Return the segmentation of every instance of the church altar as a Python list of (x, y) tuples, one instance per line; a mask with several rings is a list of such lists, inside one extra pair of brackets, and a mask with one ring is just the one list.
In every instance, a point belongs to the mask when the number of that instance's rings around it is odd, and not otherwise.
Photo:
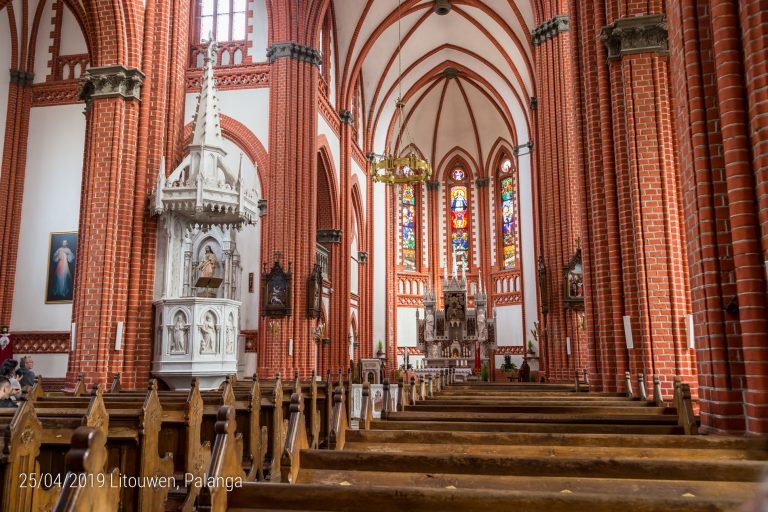
[(443, 280), (443, 309), (437, 307), (437, 297), (431, 288), (427, 290), (424, 296), (424, 319), (420, 319), (417, 311), (417, 347), (425, 356), (425, 366), (431, 370), (453, 368), (462, 373), (467, 369), (471, 375), (477, 357), (491, 369), (494, 365), (490, 359), (496, 348), (496, 320), (487, 316), (487, 296), (480, 280), (478, 288), (474, 293), (474, 308), (468, 307), (468, 288), (466, 276), (462, 269), (461, 277), (457, 277), (455, 268), (451, 279), (445, 274)]

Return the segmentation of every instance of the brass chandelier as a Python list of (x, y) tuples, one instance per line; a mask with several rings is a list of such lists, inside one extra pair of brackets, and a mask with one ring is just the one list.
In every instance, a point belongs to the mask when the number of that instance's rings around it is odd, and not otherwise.
[[(370, 163), (369, 169), (372, 181), (376, 183), (397, 184), (426, 182), (432, 177), (432, 168), (429, 161), (421, 158), (411, 149), (407, 155), (398, 156), (392, 151), (388, 151), (387, 154), (381, 155), (371, 152), (367, 156)], [(401, 24), (401, 1), (398, 0), (398, 90), (399, 94), (395, 104), (398, 121), (398, 136), (392, 138), (396, 140), (403, 134), (403, 121), (405, 117), (405, 104), (402, 98), (402, 66), (401, 59), (402, 47)], [(406, 125), (405, 134), (408, 140), (413, 140)]]

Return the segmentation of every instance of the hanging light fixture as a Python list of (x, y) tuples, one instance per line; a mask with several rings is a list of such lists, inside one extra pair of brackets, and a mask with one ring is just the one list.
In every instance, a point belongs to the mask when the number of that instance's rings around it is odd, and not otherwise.
[[(396, 184), (426, 182), (431, 178), (432, 170), (430, 162), (422, 158), (410, 147), (408, 155), (398, 156), (387, 148), (387, 153), (382, 155), (371, 152), (367, 154), (370, 165), (370, 173), (373, 181), (391, 184)], [(402, 65), (401, 60), (402, 46), (401, 23), (401, 0), (398, 0), (398, 97), (395, 104), (396, 109), (395, 114), (398, 120), (398, 136), (392, 138), (396, 141), (399, 137), (403, 140), (413, 140), (407, 127), (405, 131), (405, 137), (403, 137), (403, 121), (405, 117), (405, 104), (402, 98)]]

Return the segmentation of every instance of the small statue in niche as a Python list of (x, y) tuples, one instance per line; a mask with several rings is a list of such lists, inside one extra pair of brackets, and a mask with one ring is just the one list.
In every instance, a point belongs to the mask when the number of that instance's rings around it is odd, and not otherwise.
[(186, 353), (187, 339), (187, 329), (186, 320), (183, 313), (178, 312), (175, 317), (175, 322), (172, 329), (172, 335), (170, 351), (173, 354), (182, 354)]
[(200, 347), (200, 354), (209, 353), (215, 353), (214, 346), (216, 331), (215, 319), (210, 311), (205, 315), (202, 325), (199, 327), (201, 332), (202, 337)]
[(487, 339), (487, 331), (486, 318), (484, 310), (480, 309), (477, 316), (477, 336), (478, 340), (483, 341)]
[(424, 337), (426, 341), (432, 341), (434, 338), (434, 315), (432, 311), (428, 310), (426, 314), (425, 325)]
[(230, 354), (234, 353), (234, 346), (235, 332), (234, 321), (232, 315), (230, 315), (228, 321), (226, 329), (226, 353)]
[(202, 260), (198, 264), (199, 277), (211, 277), (214, 275), (217, 264), (217, 259), (210, 245), (207, 245), (205, 249), (205, 253)]

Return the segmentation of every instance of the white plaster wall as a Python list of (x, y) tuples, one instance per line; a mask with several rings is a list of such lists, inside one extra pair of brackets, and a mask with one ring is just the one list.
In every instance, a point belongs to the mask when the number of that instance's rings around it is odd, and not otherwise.
[[(269, 141), (269, 88), (259, 88), (258, 89), (236, 90), (227, 90), (218, 92), (220, 111), (227, 116), (237, 120), (251, 130), (261, 142), (265, 149), (268, 149)], [(187, 94), (185, 100), (185, 124), (190, 122), (195, 112), (199, 91)]]
[(397, 347), (415, 347), (417, 344), (417, 334), (416, 315), (419, 310), (418, 308), (406, 307), (397, 307)]
[(519, 169), (519, 184), (520, 234), (520, 243), (522, 255), (524, 304), (526, 324), (521, 334), (523, 340), (529, 331), (534, 328), (534, 323), (537, 319), (537, 296), (538, 290), (536, 279), (537, 263), (535, 259), (534, 215), (533, 210), (533, 195), (531, 165), (531, 155), (520, 156), (518, 161)]
[[(387, 268), (386, 253), (386, 222), (385, 218), (386, 206), (386, 185), (377, 184), (373, 186), (374, 206), (371, 220), (374, 224), (373, 235), (374, 256), (372, 263), (369, 257), (369, 264), (374, 264), (373, 275), (373, 290), (374, 294), (373, 315), (373, 331), (374, 337), (371, 341), (374, 352), (378, 340), (385, 341), (387, 304), (386, 289), (386, 274), (392, 270)], [(389, 298), (394, 301), (394, 296)]]
[(497, 328), (497, 342), (498, 346), (522, 346), (524, 343), (523, 320), (523, 310), (521, 305), (509, 305), (507, 306), (496, 306), (495, 309)]
[(340, 147), (339, 140), (337, 136), (328, 124), (323, 116), (318, 111), (318, 135), (322, 134), (327, 137), (330, 148), (335, 169), (334, 168), (337, 190), (338, 190), (340, 182), (340, 171), (341, 167), (340, 160)]
[(251, 43), (251, 47), (249, 50), (249, 54), (254, 62), (262, 62), (266, 60), (266, 53), (268, 42), (268, 16), (266, 6), (266, 0), (252, 0), (249, 4), (249, 10), (253, 12), (253, 16), (249, 18), (248, 23), (252, 30), (248, 37)]
[[(53, 29), (53, 13), (50, 2), (46, 1), (46, 5), (40, 21), (35, 48), (34, 77), (34, 83), (40, 83), (45, 81), (50, 72), (50, 65), (51, 55), (50, 48), (52, 45), (50, 34)], [(69, 11), (65, 6), (64, 10)]]
[[(10, 28), (7, 14), (4, 10), (0, 12), (0, 70), (6, 70), (0, 73), (0, 134), (5, 134), (8, 98), (10, 77), (8, 71), (11, 67), (11, 41)], [(4, 144), (0, 141), (0, 162), (2, 162), (4, 150)]]
[(336, 105), (336, 75), (337, 71), (335, 65), (335, 58), (333, 50), (335, 47), (335, 38), (333, 34), (331, 34), (331, 41), (330, 43), (331, 53), (329, 61), (330, 61), (329, 82), (329, 101), (331, 105)]
[(34, 354), (14, 353), (14, 358), (19, 362), (21, 357), (32, 356), (34, 363), (34, 371), (36, 375), (51, 378), (62, 378), (66, 376), (68, 360), (68, 354), (64, 353), (44, 354)]
[[(259, 323), (259, 288), (262, 223), (260, 219), (255, 226), (244, 227), (236, 236), (237, 249), (241, 257), (242, 278), (239, 284), (241, 295), (240, 329), (249, 330), (257, 330)], [(255, 187), (260, 198), (263, 196), (258, 181), (256, 168), (253, 162), (249, 161), (247, 156), (243, 156), (243, 181), (246, 187)], [(237, 175), (240, 163), (240, 156), (245, 151), (225, 138), (224, 149), (227, 153), (225, 161), (230, 168)], [(250, 272), (254, 273), (254, 293), (248, 293), (248, 276)]]
[(85, 40), (78, 24), (73, 14), (65, 4), (63, 11), (60, 50), (60, 55), (70, 55), (87, 53), (87, 46)]
[[(359, 187), (363, 208), (365, 210), (365, 205), (367, 205), (367, 179), (365, 174), (356, 161), (352, 158), (351, 165), (352, 175), (357, 177), (359, 181)], [(361, 213), (364, 220), (365, 220), (366, 211), (363, 211)]]
[(352, 293), (357, 294), (359, 293), (359, 271), (357, 258), (359, 249), (356, 238), (351, 245), (350, 275), (350, 289)]
[(45, 304), (47, 270), (50, 232), (78, 231), (82, 163), (85, 133), (85, 118), (82, 113), (82, 104), (31, 108), (28, 149), (21, 222), (11, 324), (11, 331), (70, 331), (71, 304)]

